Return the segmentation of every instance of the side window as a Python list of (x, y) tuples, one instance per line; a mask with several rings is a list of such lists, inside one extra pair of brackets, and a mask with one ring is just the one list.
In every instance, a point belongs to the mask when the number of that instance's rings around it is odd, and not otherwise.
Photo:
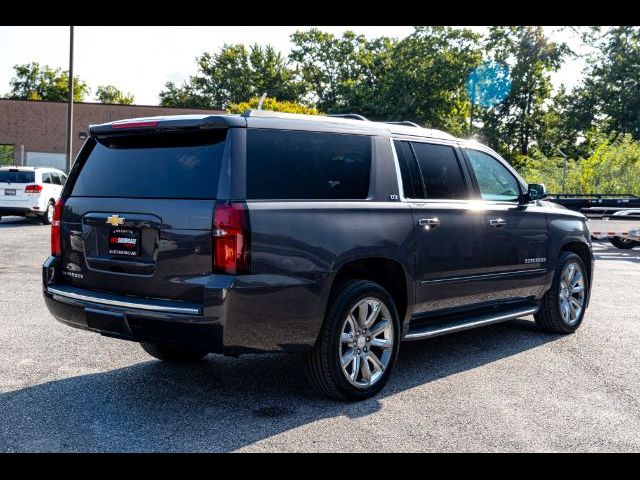
[(412, 145), (415, 152), (422, 175), (427, 199), (464, 199), (468, 198), (468, 191), (464, 181), (461, 168), (453, 147), (433, 144), (413, 142)]
[(45, 184), (53, 184), (50, 173), (46, 172), (45, 172), (43, 173), (42, 174), (42, 183)]
[(61, 181), (58, 174), (53, 172), (49, 175), (51, 175), (52, 183), (56, 185), (62, 185)]
[(67, 180), (67, 175), (61, 174), (60, 177), (61, 177), (61, 181), (62, 185), (65, 185)]
[(424, 198), (423, 188), (415, 158), (408, 142), (402, 141), (393, 141), (398, 159), (401, 176), (404, 197), (416, 199)]
[(249, 129), (247, 133), (247, 170), (246, 191), (248, 199), (366, 199), (369, 193), (371, 162), (371, 138), (366, 136), (315, 132), (262, 129)]
[(483, 200), (501, 201), (517, 201), (520, 194), (520, 190), (516, 178), (498, 160), (483, 152), (470, 149), (466, 149), (467, 153), (480, 190), (481, 196)]

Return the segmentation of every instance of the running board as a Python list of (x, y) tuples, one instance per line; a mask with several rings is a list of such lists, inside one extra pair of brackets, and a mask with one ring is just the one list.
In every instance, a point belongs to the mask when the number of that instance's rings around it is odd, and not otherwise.
[(410, 329), (404, 337), (404, 340), (419, 340), (475, 328), (510, 320), (538, 312), (539, 306), (529, 306), (514, 308), (504, 311), (485, 314), (470, 318), (458, 319), (451, 321), (444, 320), (440, 321), (435, 321), (431, 324), (427, 323), (419, 326), (414, 329)]

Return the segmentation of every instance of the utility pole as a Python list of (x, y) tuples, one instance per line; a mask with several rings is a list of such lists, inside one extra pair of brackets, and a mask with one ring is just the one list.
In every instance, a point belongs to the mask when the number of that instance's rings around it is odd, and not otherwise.
[(73, 112), (73, 91), (74, 87), (73, 72), (73, 60), (74, 38), (74, 27), (70, 25), (70, 40), (69, 63), (68, 96), (67, 121), (67, 130), (66, 153), (66, 169), (67, 173), (70, 171), (72, 159)]

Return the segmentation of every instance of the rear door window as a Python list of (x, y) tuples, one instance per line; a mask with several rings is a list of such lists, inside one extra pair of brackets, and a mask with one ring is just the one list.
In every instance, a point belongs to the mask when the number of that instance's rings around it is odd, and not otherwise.
[(421, 199), (425, 198), (422, 182), (414, 154), (411, 149), (409, 142), (403, 141), (394, 141), (400, 169), (403, 188), (403, 193), (405, 198), (414, 199)]
[(35, 183), (35, 173), (32, 171), (18, 171), (4, 170), (0, 172), (0, 183)]
[(461, 167), (453, 147), (445, 145), (431, 144), (427, 143), (413, 142), (412, 145), (415, 152), (422, 175), (427, 199), (467, 199), (469, 195), (467, 187), (464, 181)]
[(53, 184), (58, 185), (62, 185), (62, 183), (58, 174), (54, 172), (51, 172), (51, 180)]
[(54, 183), (52, 181), (51, 174), (47, 172), (43, 172), (45, 173), (42, 173), (42, 183), (45, 184), (50, 184)]
[(94, 140), (87, 154), (83, 153), (84, 159), (73, 185), (71, 196), (104, 197), (156, 198), (188, 198), (216, 199), (217, 189), (226, 137), (226, 130), (215, 130), (206, 132), (186, 133), (172, 133), (149, 135), (131, 135), (115, 136)]
[(371, 138), (366, 136), (317, 132), (259, 129), (250, 129), (247, 133), (247, 182), (246, 187), (248, 199), (366, 199), (369, 193), (371, 162)]

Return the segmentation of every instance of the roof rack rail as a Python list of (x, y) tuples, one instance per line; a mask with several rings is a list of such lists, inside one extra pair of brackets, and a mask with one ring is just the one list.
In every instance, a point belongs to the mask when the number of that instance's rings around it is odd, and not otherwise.
[(344, 114), (327, 114), (328, 117), (335, 117), (353, 119), (364, 121), (368, 121), (369, 120), (365, 117), (359, 114), (353, 113), (346, 113)]
[(422, 127), (414, 122), (408, 121), (390, 121), (386, 122), (383, 122), (389, 124), (401, 125), (410, 126), (418, 128), (422, 128)]

